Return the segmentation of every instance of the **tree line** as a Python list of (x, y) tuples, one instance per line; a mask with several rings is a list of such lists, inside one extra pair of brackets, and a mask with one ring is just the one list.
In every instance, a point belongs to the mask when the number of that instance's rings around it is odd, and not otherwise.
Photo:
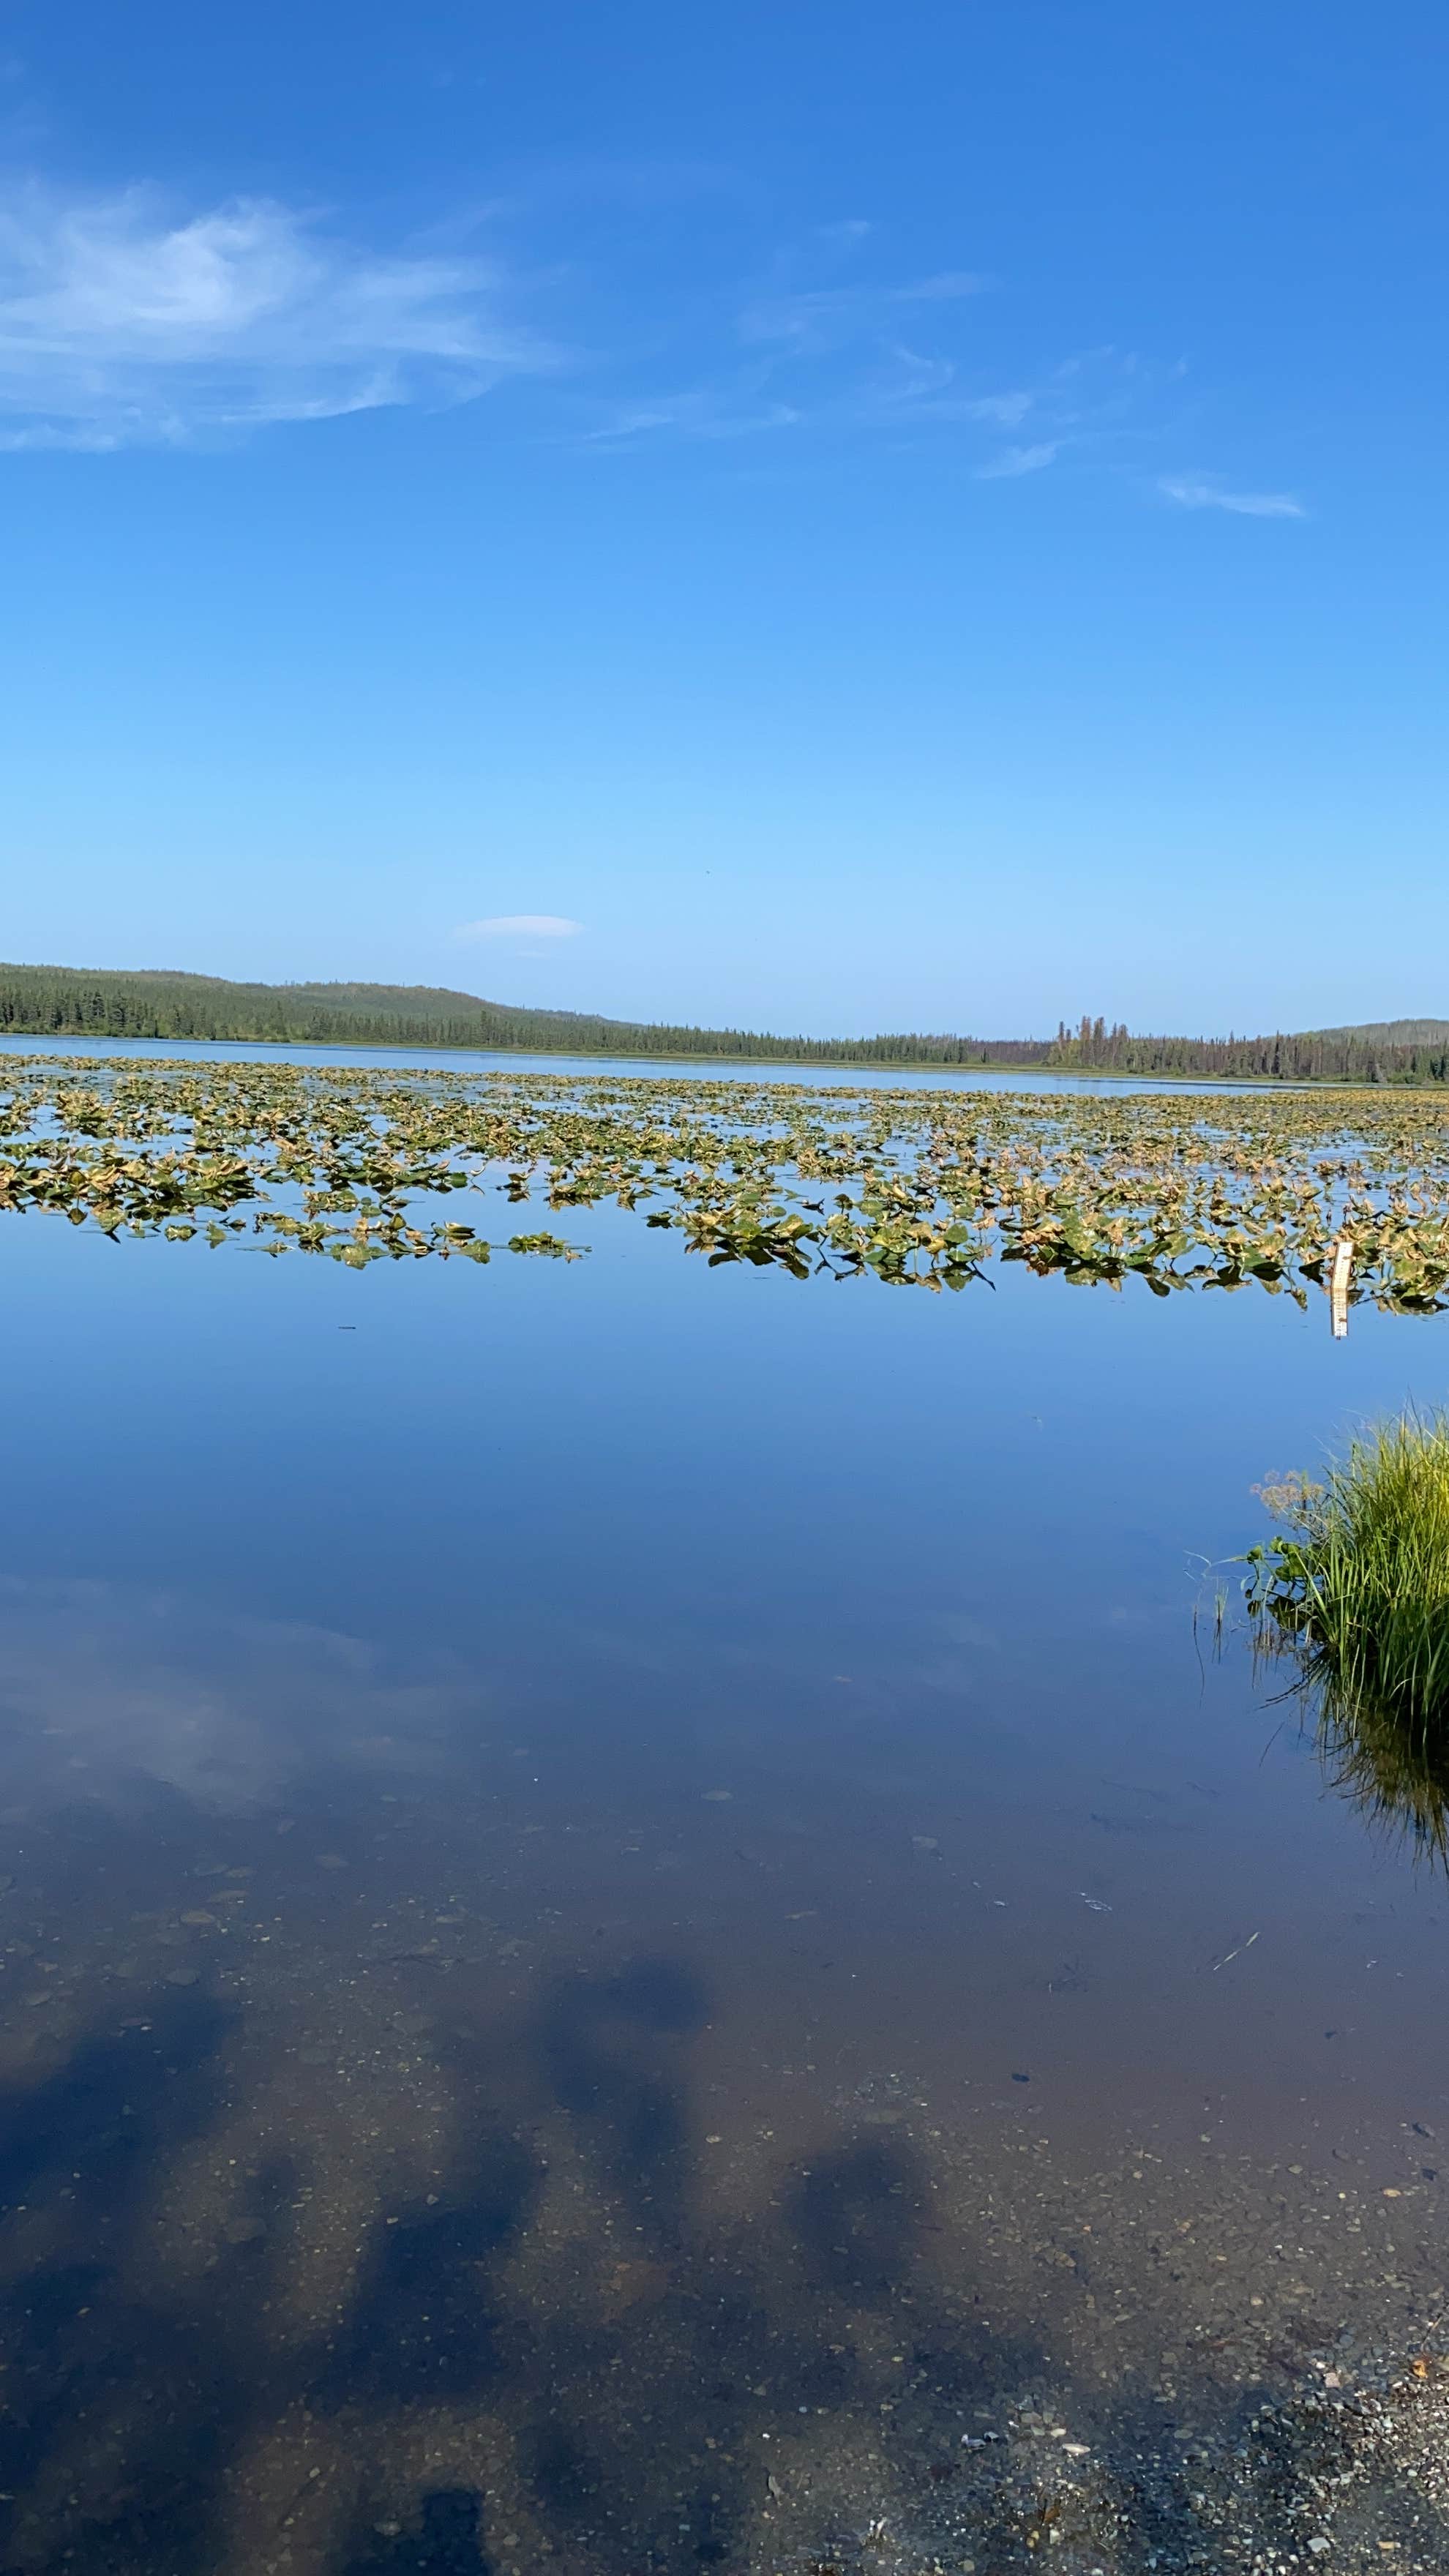
[(1374, 1031), (1349, 1029), (1213, 1039), (1129, 1034), (1125, 1024), (1084, 1016), (1074, 1029), (1063, 1022), (1046, 1052), (1048, 1061), (1063, 1068), (1138, 1075), (1152, 1074), (1265, 1080), (1427, 1084), (1449, 1084), (1449, 1029), (1433, 1037), (1397, 1042)]
[(739, 1061), (985, 1067), (1041, 1067), (1112, 1074), (1358, 1083), (1449, 1084), (1449, 1029), (1398, 1041), (1375, 1030), (1340, 1030), (1241, 1037), (1131, 1036), (1125, 1024), (1085, 1014), (1074, 1027), (1060, 1021), (1055, 1038), (982, 1038), (945, 1033), (899, 1032), (863, 1038), (812, 1038), (683, 1023), (641, 1023), (595, 1014), (504, 1005), (445, 989), (345, 983), (270, 986), (167, 971), (114, 972), (0, 964), (0, 1034), (510, 1050), (609, 1056), (719, 1058)]
[(971, 1064), (1042, 1062), (1042, 1040), (989, 1041), (949, 1034), (904, 1033), (838, 1041), (682, 1023), (643, 1023), (572, 1011), (508, 1006), (445, 990), (356, 984), (257, 986), (180, 973), (88, 971), (0, 965), (0, 1032), (123, 1038), (478, 1048), (660, 1057), (694, 1056), (769, 1061)]

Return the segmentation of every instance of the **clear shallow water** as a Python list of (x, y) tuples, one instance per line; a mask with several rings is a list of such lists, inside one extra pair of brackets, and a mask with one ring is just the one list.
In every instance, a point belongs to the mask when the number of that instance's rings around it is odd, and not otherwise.
[(1200, 1570), (1259, 1534), (1255, 1479), (1312, 1458), (1357, 1413), (1441, 1397), (1449, 1343), (1433, 1327), (1356, 1311), (1347, 1345), (1281, 1299), (1082, 1293), (1012, 1271), (952, 1299), (707, 1267), (602, 1207), (579, 1217), (588, 1263), (335, 1266), (98, 1237), (32, 1216), (3, 1227), (10, 1365), (0, 1613), (3, 1995), (0, 2005), (0, 2474), (7, 2568), (175, 2571), (853, 2567), (871, 2521), (935, 2533), (962, 2447), (1031, 2394), (1097, 2456), (1291, 2383), (1314, 2355), (1415, 2338), (1437, 2307), (1446, 2067), (1445, 1890), (1334, 1795), (1237, 1640), (1199, 1661), (1189, 1614)]

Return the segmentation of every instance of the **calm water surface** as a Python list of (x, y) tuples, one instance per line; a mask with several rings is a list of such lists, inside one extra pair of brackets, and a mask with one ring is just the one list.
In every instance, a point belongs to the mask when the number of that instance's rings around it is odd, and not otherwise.
[(1282, 1298), (1085, 1292), (1010, 1270), (954, 1299), (707, 1266), (606, 1207), (576, 1213), (583, 1262), (339, 1266), (96, 1236), (38, 1216), (3, 1221), (8, 1403), (0, 1622), (4, 1973), (0, 1986), (0, 2480), (5, 2568), (96, 2576), (413, 2576), (413, 2571), (853, 2568), (872, 2528), (940, 2534), (964, 2451), (1025, 2405), (1103, 2458), (1152, 2423), (1203, 2424), (1327, 2355), (1412, 2342), (1437, 2309), (1449, 2093), (1444, 1885), (1338, 1796), (1236, 1634), (1215, 1658), (1202, 1571), (1262, 1534), (1255, 1480), (1313, 1459), (1361, 1413), (1443, 1395), (1449, 1327), (1357, 1313), (1346, 1345)]
[(327, 1068), (360, 1067), (592, 1077), (698, 1079), (702, 1081), (783, 1082), (813, 1087), (967, 1089), (1013, 1092), (1082, 1093), (1105, 1096), (1126, 1092), (1170, 1094), (1197, 1089), (1243, 1093), (1296, 1087), (1238, 1082), (1210, 1083), (1085, 1075), (996, 1067), (797, 1064), (720, 1059), (610, 1058), (484, 1050), (246, 1044), (230, 1041), (137, 1040), (0, 1034), (0, 1053), (221, 1062), (283, 1062)]

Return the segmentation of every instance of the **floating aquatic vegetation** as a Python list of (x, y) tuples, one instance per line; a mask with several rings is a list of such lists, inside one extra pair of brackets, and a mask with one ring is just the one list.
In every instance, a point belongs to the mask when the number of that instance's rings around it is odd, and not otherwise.
[(571, 1260), (582, 1247), (537, 1228), (490, 1242), (479, 1199), (555, 1212), (610, 1200), (716, 1265), (745, 1262), (804, 1278), (873, 1276), (889, 1285), (961, 1290), (996, 1260), (1114, 1290), (1135, 1277), (1160, 1298), (1186, 1288), (1260, 1287), (1303, 1303), (1327, 1283), (1336, 1245), (1352, 1242), (1352, 1300), (1426, 1314), (1449, 1304), (1449, 1103), (1418, 1093), (1079, 1095), (834, 1087), (678, 1077), (346, 1069), (285, 1063), (13, 1058), (0, 1070), (0, 1210), (47, 1210), (101, 1230), (217, 1245), (245, 1234), (272, 1253), (320, 1253), (351, 1267), (433, 1255), (482, 1263), (499, 1250)]
[(575, 1245), (548, 1231), (537, 1231), (530, 1234), (521, 1234), (510, 1237), (507, 1248), (513, 1253), (530, 1254), (555, 1259), (574, 1260), (582, 1257), (587, 1248)]
[(1262, 1487), (1263, 1498), (1284, 1525), (1271, 1541), (1250, 1551), (1246, 1590), (1260, 1651), (1294, 1658), (1298, 1688), (1312, 1700), (1319, 1744), (1335, 1781), (1374, 1814), (1405, 1824), (1417, 1840), (1449, 1859), (1449, 1416), (1407, 1414), (1358, 1437), (1319, 1483), (1294, 1476)]

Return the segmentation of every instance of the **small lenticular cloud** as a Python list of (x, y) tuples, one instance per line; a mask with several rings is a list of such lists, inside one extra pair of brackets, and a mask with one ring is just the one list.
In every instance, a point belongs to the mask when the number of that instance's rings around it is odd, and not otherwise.
[(518, 915), (489, 917), (459, 926), (454, 935), (463, 940), (517, 937), (560, 939), (577, 935), (584, 928), (580, 922), (566, 917), (542, 915)]

